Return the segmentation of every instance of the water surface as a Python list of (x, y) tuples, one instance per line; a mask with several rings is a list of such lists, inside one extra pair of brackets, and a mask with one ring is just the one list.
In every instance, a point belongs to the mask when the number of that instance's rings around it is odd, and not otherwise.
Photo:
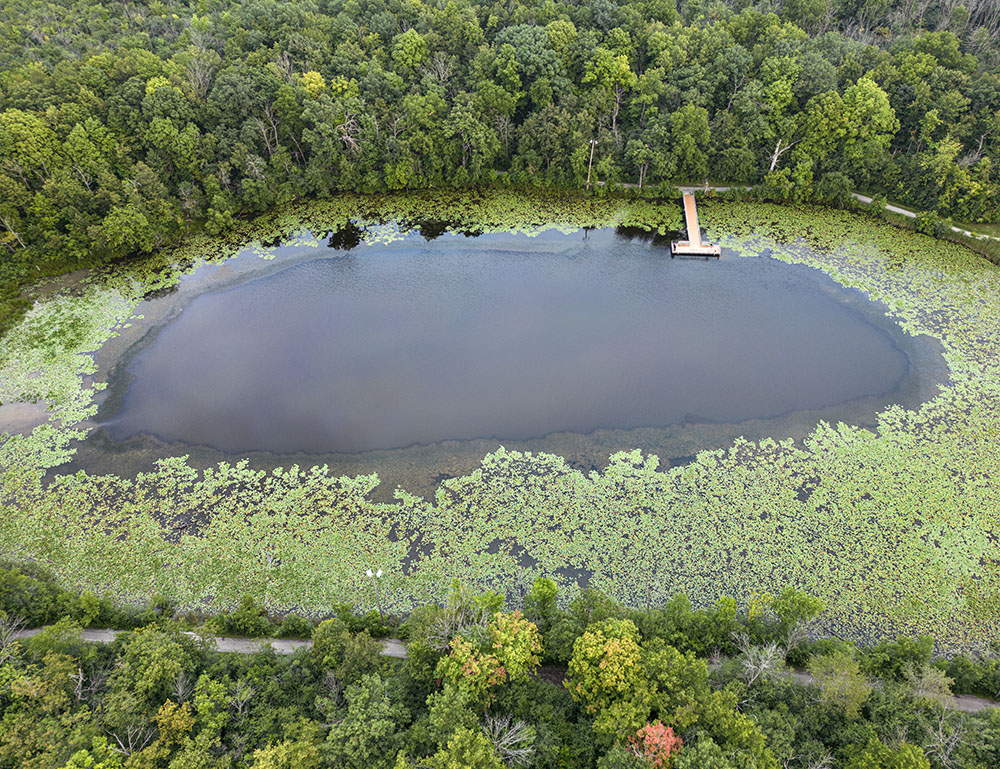
[(108, 436), (120, 441), (140, 433), (229, 452), (350, 453), (486, 438), (518, 442), (548, 435), (768, 419), (872, 398), (887, 404), (912, 374), (911, 339), (859, 293), (806, 266), (785, 264), (769, 258), (671, 259), (665, 248), (607, 230), (571, 234), (444, 236), (428, 242), (414, 234), (390, 245), (362, 245), (350, 250), (288, 251), (265, 267), (237, 271), (228, 280), (191, 278), (178, 296), (152, 300), (175, 305), (168, 321), (151, 329), (129, 354), (101, 414)]

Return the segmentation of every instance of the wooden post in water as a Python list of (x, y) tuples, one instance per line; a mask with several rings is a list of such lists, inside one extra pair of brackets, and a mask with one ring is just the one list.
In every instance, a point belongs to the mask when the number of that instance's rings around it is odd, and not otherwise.
[(672, 258), (676, 255), (695, 255), (720, 257), (721, 249), (718, 244), (702, 243), (695, 198), (693, 194), (685, 192), (683, 196), (684, 209), (688, 241), (672, 241), (671, 246), (671, 254)]

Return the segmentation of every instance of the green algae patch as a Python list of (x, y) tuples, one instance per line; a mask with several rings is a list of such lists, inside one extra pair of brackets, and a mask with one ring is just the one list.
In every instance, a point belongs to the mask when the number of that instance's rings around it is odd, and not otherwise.
[(622, 225), (661, 234), (681, 228), (676, 203), (548, 196), (423, 193), (306, 203), (250, 221), (226, 239), (197, 238), (176, 251), (97, 276), (77, 295), (43, 299), (0, 343), (0, 402), (45, 402), (51, 420), (29, 434), (0, 437), (1, 555), (43, 562), (68, 583), (131, 602), (161, 592), (192, 608), (230, 606), (249, 590), (271, 607), (318, 612), (336, 600), (371, 609), (376, 602), (365, 569), (383, 569), (382, 600), (397, 611), (441, 596), (456, 577), (477, 588), (503, 589), (515, 600), (539, 574), (556, 578), (567, 596), (586, 583), (635, 606), (653, 605), (680, 591), (704, 605), (726, 594), (744, 602), (791, 584), (825, 599), (824, 629), (862, 641), (900, 633), (931, 633), (946, 647), (982, 646), (999, 629), (1000, 569), (996, 530), (1000, 499), (1000, 270), (963, 248), (843, 212), (753, 204), (703, 203), (701, 218), (710, 238), (737, 255), (768, 254), (785, 262), (808, 264), (882, 302), (904, 330), (941, 340), (951, 380), (916, 411), (893, 406), (880, 413), (877, 430), (821, 422), (804, 441), (737, 441), (725, 450), (703, 451), (690, 465), (662, 470), (658, 458), (635, 451), (615, 454), (603, 472), (581, 473), (558, 456), (501, 450), (488, 455), (472, 474), (444, 481), (432, 497), (420, 498), (399, 489), (390, 504), (370, 500), (379, 476), (336, 477), (325, 467), (291, 467), (265, 472), (245, 462), (196, 471), (183, 458), (167, 458), (134, 479), (76, 473), (43, 483), (44, 472), (65, 462), (86, 430), (98, 388), (93, 354), (126, 325), (144, 295), (168, 289), (199, 264), (227, 259), (250, 246), (266, 260), (278, 242), (320, 245), (320, 235), (352, 226), (362, 242), (388, 242), (408, 227), (427, 223), (456, 232), (518, 231)]

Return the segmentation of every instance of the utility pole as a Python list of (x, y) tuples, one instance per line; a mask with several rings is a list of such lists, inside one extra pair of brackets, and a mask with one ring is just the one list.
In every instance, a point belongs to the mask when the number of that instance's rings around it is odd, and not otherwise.
[(589, 190), (590, 185), (592, 162), (593, 161), (594, 149), (597, 143), (597, 139), (591, 139), (590, 142), (591, 147), (589, 160), (588, 167), (588, 174), (586, 186), (586, 189)]

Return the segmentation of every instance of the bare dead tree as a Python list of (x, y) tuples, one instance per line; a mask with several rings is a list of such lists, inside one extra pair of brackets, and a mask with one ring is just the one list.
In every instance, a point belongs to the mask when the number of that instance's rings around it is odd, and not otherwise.
[(10, 158), (5, 158), (0, 163), (0, 169), (10, 174), (15, 176), (26, 186), (31, 187), (30, 182), (26, 175), (24, 166), (20, 163)]
[(151, 743), (154, 737), (155, 731), (152, 726), (130, 725), (120, 730), (109, 732), (115, 743), (111, 747), (118, 752), (128, 756), (140, 751)]
[(264, 176), (263, 172), (266, 165), (266, 160), (255, 154), (249, 154), (246, 159), (246, 168), (249, 175), (253, 178), (259, 181), (263, 180)]
[(423, 67), (423, 71), (444, 86), (452, 75), (453, 67), (450, 57), (442, 51), (437, 51), (428, 63)]
[(771, 156), (771, 161), (769, 171), (774, 171), (781, 156), (801, 141), (802, 140), (797, 140), (788, 142), (783, 138), (779, 136), (774, 150)]
[(3, 664), (17, 652), (19, 645), (17, 641), (25, 622), (22, 618), (9, 616), (4, 613), (0, 613), (0, 665)]
[(642, 161), (636, 164), (639, 171), (639, 189), (642, 190), (645, 178), (652, 160), (647, 156), (645, 156)]
[(739, 92), (749, 79), (749, 72), (748, 70), (741, 73), (736, 71), (732, 72), (733, 89), (729, 98), (726, 108), (726, 112), (731, 108), (734, 101)]
[(247, 745), (249, 741), (249, 735), (242, 732), (229, 737), (229, 751), (233, 756), (236, 761), (240, 761), (246, 753)]
[(339, 708), (342, 698), (343, 687), (342, 683), (336, 675), (328, 671), (325, 675), (323, 682), (330, 696), (320, 696), (316, 698), (315, 707), (327, 724), (331, 725), (340, 719), (341, 715)]
[(775, 642), (763, 646), (753, 647), (744, 654), (742, 662), (742, 677), (749, 687), (762, 678), (772, 678), (784, 668), (785, 650)]
[[(939, 29), (947, 28), (952, 18), (954, 11), (960, 6), (964, 6), (968, 12), (967, 26), (970, 28), (981, 27), (995, 33), (1000, 25), (1000, 3), (995, 0), (941, 0), (941, 14), (939, 22)], [(925, 3), (929, 0), (921, 0)]]
[(958, 766), (957, 750), (964, 741), (966, 729), (964, 718), (960, 716), (956, 718), (951, 717), (942, 709), (935, 720), (929, 721), (921, 717), (919, 721), (924, 734), (922, 744), (925, 754), (932, 759), (932, 763), (939, 764), (947, 769)]
[(398, 139), (409, 127), (406, 121), (406, 117), (404, 114), (400, 113), (393, 118), (389, 123), (389, 131), (391, 132), (393, 139)]
[(625, 88), (623, 84), (617, 83), (614, 88), (612, 95), (613, 99), (611, 113), (611, 129), (614, 136), (617, 146), (621, 147), (621, 139), (620, 132), (617, 125), (617, 119), (624, 100)]
[(786, 657), (791, 652), (812, 636), (812, 629), (809, 623), (801, 622), (797, 622), (786, 634), (783, 646)]
[(192, 93), (203, 101), (207, 96), (211, 88), (215, 71), (215, 66), (208, 57), (202, 54), (191, 57), (186, 68), (186, 78)]
[(834, 765), (833, 756), (829, 753), (824, 753), (810, 760), (808, 764), (806, 765), (807, 769), (831, 769)]
[(279, 147), (278, 130), (278, 126), (280, 119), (275, 111), (273, 104), (269, 103), (264, 106), (262, 117), (255, 117), (254, 120), (257, 125), (270, 157), (272, 157)]
[(951, 699), (951, 687), (954, 683), (943, 671), (929, 665), (925, 665), (919, 669), (911, 666), (905, 672), (905, 677), (912, 688), (914, 697), (919, 700), (938, 703), (943, 705)]
[(93, 702), (98, 694), (104, 689), (114, 665), (109, 662), (99, 668), (92, 668), (85, 673), (80, 667), (77, 672), (70, 677), (74, 684), (74, 694), (78, 702)]
[(359, 131), (359, 126), (356, 117), (353, 113), (346, 112), (342, 123), (336, 126), (335, 130), (344, 146), (353, 154), (357, 153), (359, 146), (359, 142), (356, 136)]
[(126, 19), (131, 22), (133, 17), (129, 9), (128, 3), (124, 0), (120, 0), (119, 6), (120, 5)]
[(793, 769), (793, 767), (805, 767), (805, 769), (832, 769), (834, 765), (833, 760), (833, 756), (827, 752), (823, 752), (818, 755), (810, 756), (799, 754), (794, 754), (783, 759), (782, 764), (782, 769)]
[(908, 727), (904, 724), (900, 722), (896, 722), (883, 734), (882, 741), (887, 745), (893, 747), (897, 747), (910, 741), (910, 735)]
[(518, 721), (513, 721), (510, 715), (496, 716), (488, 714), (482, 727), (483, 732), (493, 745), (501, 759), (509, 767), (525, 765), (529, 763), (534, 753), (532, 732), (524, 722)]
[(509, 140), (514, 131), (514, 124), (510, 117), (505, 115), (501, 115), (496, 120), (497, 133), (503, 142), (505, 156), (509, 155)]
[(77, 671), (69, 676), (70, 681), (72, 681), (74, 686), (74, 696), (77, 702), (83, 702), (84, 699), (83, 694), (84, 684), (86, 680), (86, 677), (82, 670), (82, 668), (78, 667)]
[(878, 41), (878, 37), (866, 18), (860, 16), (854, 18), (845, 25), (842, 31), (844, 36), (849, 39), (859, 42), (865, 45), (875, 46)]
[(287, 51), (283, 51), (276, 59), (276, 64), (279, 75), (288, 83), (293, 83), (295, 78), (295, 67)]
[(244, 715), (244, 711), (256, 693), (255, 689), (243, 679), (239, 679), (230, 689), (230, 706), (238, 716)]
[(194, 688), (194, 684), (189, 674), (184, 671), (178, 674), (174, 686), (173, 693), (177, 703), (180, 704), (188, 700), (192, 695)]
[(419, 762), (415, 759), (411, 757), (407, 756), (406, 759), (409, 769), (429, 769), (425, 764)]
[(189, 23), (187, 31), (191, 44), (195, 46), (198, 50), (203, 51), (209, 47), (210, 39), (210, 35), (205, 33)]
[(931, 0), (909, 0), (899, 4), (894, 7), (890, 16), (893, 26), (897, 28), (908, 28), (919, 26), (930, 5)]
[(755, 682), (763, 678), (772, 678), (784, 668), (785, 652), (784, 648), (775, 642), (762, 646), (752, 645), (747, 634), (743, 633), (738, 633), (733, 636), (737, 646), (741, 653), (741, 671), (740, 676), (750, 690)]
[(326, 688), (330, 693), (335, 702), (339, 700), (343, 691), (343, 685), (339, 678), (333, 673), (328, 671), (325, 675), (324, 680), (324, 684)]
[(970, 166), (977, 162), (982, 157), (984, 145), (987, 138), (991, 136), (994, 133), (995, 129), (992, 129), (982, 134), (979, 139), (975, 150), (971, 152), (959, 161), (959, 165), (966, 166)]

